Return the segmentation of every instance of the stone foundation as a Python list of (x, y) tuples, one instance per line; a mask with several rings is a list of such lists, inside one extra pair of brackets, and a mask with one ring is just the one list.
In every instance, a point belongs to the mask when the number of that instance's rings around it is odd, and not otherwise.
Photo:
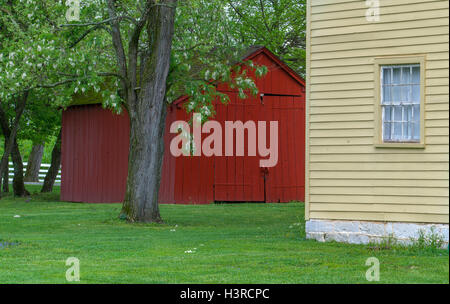
[(392, 237), (402, 244), (411, 244), (412, 240), (417, 240), (422, 229), (427, 237), (433, 232), (439, 235), (445, 240), (447, 247), (449, 240), (449, 224), (431, 224), (409, 223), (389, 223), (377, 222), (355, 221), (314, 220), (306, 221), (306, 235), (308, 239), (314, 239), (321, 242), (332, 241), (343, 242), (353, 244), (360, 244), (377, 243)]

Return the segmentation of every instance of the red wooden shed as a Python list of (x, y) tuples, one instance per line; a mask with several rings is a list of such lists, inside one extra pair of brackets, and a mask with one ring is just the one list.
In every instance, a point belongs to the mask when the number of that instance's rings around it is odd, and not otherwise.
[[(273, 168), (260, 168), (260, 156), (206, 157), (183, 156), (175, 157), (170, 153), (170, 142), (177, 134), (170, 134), (170, 127), (173, 122), (181, 120), (188, 121), (189, 117), (181, 106), (188, 98), (182, 98), (169, 107), (166, 123), (165, 146), (160, 193), (160, 204), (207, 204), (215, 201), (238, 202), (277, 202), (304, 201), (305, 161), (305, 85), (304, 80), (265, 47), (254, 49), (245, 59), (268, 67), (268, 73), (262, 78), (255, 80), (261, 95), (243, 100), (238, 97), (238, 93), (230, 89), (225, 85), (219, 85), (218, 90), (227, 94), (231, 100), (226, 106), (217, 101), (215, 119), (224, 127), (226, 121), (266, 121), (268, 126), (270, 121), (278, 121), (278, 164)], [(62, 169), (61, 200), (73, 202), (102, 203), (122, 202), (125, 194), (128, 160), (129, 134), (129, 120), (127, 114), (116, 115), (96, 104), (71, 106), (63, 112), (62, 129)], [(248, 133), (245, 137), (247, 143)]]

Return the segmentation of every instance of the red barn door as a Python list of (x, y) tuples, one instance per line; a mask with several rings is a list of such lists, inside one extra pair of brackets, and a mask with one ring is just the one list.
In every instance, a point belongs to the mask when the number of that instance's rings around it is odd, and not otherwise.
[[(239, 99), (235, 93), (228, 93), (231, 101), (228, 105), (216, 104), (216, 110), (217, 114), (215, 119), (220, 122), (225, 136), (225, 121), (239, 121), (246, 122), (252, 119), (258, 127), (258, 121), (266, 121), (267, 146), (270, 141), (270, 121), (278, 121), (278, 161), (276, 166), (265, 169), (260, 167), (261, 156), (252, 157), (248, 156), (248, 133), (245, 132), (245, 157), (231, 156), (214, 157), (214, 201), (260, 202), (286, 202), (304, 200), (304, 191), (305, 153), (304, 149), (305, 137), (305, 109), (304, 98), (296, 96), (265, 95), (262, 99), (258, 97), (250, 97), (245, 100)], [(236, 149), (236, 137), (233, 144)], [(225, 139), (223, 139), (223, 146), (225, 150)]]
[(265, 182), (266, 202), (271, 203), (277, 202), (304, 201), (305, 194), (304, 193), (305, 151), (304, 147), (305, 139), (305, 109), (304, 98), (293, 96), (264, 96), (263, 115), (263, 120), (267, 121), (268, 126), (270, 121), (278, 121), (278, 162), (276, 166), (268, 169), (265, 174)]
[[(218, 157), (214, 157), (214, 195), (215, 201), (255, 202), (264, 202), (264, 179), (260, 172), (258, 156), (248, 156), (248, 134), (246, 131), (244, 136), (245, 150), (245, 156), (238, 156), (228, 157), (224, 156)], [(230, 100), (229, 104), (225, 105), (218, 103), (216, 105), (216, 111), (217, 115), (214, 119), (221, 123), (223, 134), (223, 149), (225, 152), (225, 121), (230, 121), (234, 122), (239, 121), (246, 122), (252, 119), (257, 124), (261, 104), (259, 98), (251, 97), (245, 100), (238, 98), (237, 93), (228, 93)], [(234, 155), (236, 155), (236, 136), (234, 142)]]
[[(213, 158), (204, 156), (199, 157), (195, 156), (182, 156), (175, 158), (176, 164), (174, 174), (174, 203), (179, 204), (208, 204), (214, 201), (213, 190), (214, 175), (213, 166)], [(176, 111), (176, 121), (183, 121), (188, 122), (192, 120), (192, 113), (187, 114), (185, 109), (179, 107)], [(168, 147), (166, 153), (170, 153), (170, 143), (166, 143)], [(173, 134), (172, 138), (176, 136)]]

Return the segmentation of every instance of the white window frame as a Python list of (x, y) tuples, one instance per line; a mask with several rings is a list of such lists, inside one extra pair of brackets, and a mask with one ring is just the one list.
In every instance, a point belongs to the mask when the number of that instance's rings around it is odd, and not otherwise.
[[(420, 143), (420, 133), (418, 139), (414, 139), (415, 135), (415, 124), (419, 123), (419, 134), (420, 132), (420, 126), (421, 122), (419, 116), (421, 111), (420, 106), (420, 97), (418, 101), (412, 101), (413, 90), (413, 86), (421, 86), (420, 79), (418, 83), (413, 83), (413, 68), (419, 68), (419, 74), (420, 72), (420, 64), (404, 64), (402, 65), (382, 65), (380, 71), (380, 78), (381, 89), (380, 96), (382, 111), (382, 139), (384, 143)], [(384, 75), (386, 70), (390, 71), (391, 77), (391, 81), (394, 77), (394, 69), (400, 69), (400, 82), (403, 78), (403, 72), (405, 68), (408, 68), (410, 72), (410, 83), (401, 83), (397, 84), (393, 83), (387, 84), (384, 83)], [(390, 90), (390, 104), (385, 103), (384, 99), (386, 95), (384, 91), (386, 87), (406, 87), (410, 87), (408, 99), (412, 102), (405, 102), (405, 96), (403, 96), (403, 90), (400, 90), (400, 100), (394, 100), (392, 96), (392, 90)], [(396, 124), (401, 124), (401, 136), (399, 140), (393, 139), (395, 131)], [(391, 133), (390, 139), (385, 139), (385, 128), (387, 123), (390, 123)], [(401, 116), (401, 120), (395, 120), (395, 109), (401, 108), (402, 115)], [(412, 116), (412, 120), (407, 120), (405, 111), (411, 106)], [(386, 121), (386, 109), (393, 107), (393, 111), (390, 116), (390, 120)], [(408, 139), (406, 134), (405, 125), (409, 125), (411, 132), (411, 139)], [(419, 106), (419, 114), (415, 115), (414, 106)], [(415, 118), (419, 118), (418, 120), (413, 119)]]
[[(380, 57), (374, 59), (375, 66), (374, 70), (375, 88), (374, 100), (375, 112), (375, 140), (374, 144), (376, 148), (425, 148), (425, 70), (426, 59), (424, 55), (422, 56), (410, 56), (388, 57)], [(420, 66), (420, 129), (420, 140), (416, 141), (384, 141), (383, 138), (384, 121), (382, 100), (383, 96), (383, 84), (382, 73), (384, 67), (398, 67), (400, 66)], [(402, 122), (404, 117), (402, 114)]]

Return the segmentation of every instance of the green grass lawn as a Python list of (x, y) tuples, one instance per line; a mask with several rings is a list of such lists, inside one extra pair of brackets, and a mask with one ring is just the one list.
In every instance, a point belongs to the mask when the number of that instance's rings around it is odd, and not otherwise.
[[(58, 202), (58, 193), (46, 195), (34, 194), (29, 202), (24, 199), (15, 199), (9, 196), (0, 200), (0, 239), (4, 242), (19, 242), (17, 246), (0, 249), (0, 283), (65, 283), (66, 259), (70, 257), (78, 257), (81, 267), (81, 283), (366, 283), (365, 274), (368, 268), (365, 264), (367, 258), (374, 256), (381, 260), (381, 283), (449, 283), (449, 258), (447, 250), (396, 249), (375, 251), (368, 246), (318, 242), (305, 240), (304, 227), (304, 205), (300, 203), (284, 204), (226, 204), (198, 206), (165, 205), (160, 208), (165, 225), (129, 224), (118, 219), (120, 205), (115, 204), (101, 205), (76, 204)], [(34, 187), (29, 187), (33, 192), (38, 190)]]

